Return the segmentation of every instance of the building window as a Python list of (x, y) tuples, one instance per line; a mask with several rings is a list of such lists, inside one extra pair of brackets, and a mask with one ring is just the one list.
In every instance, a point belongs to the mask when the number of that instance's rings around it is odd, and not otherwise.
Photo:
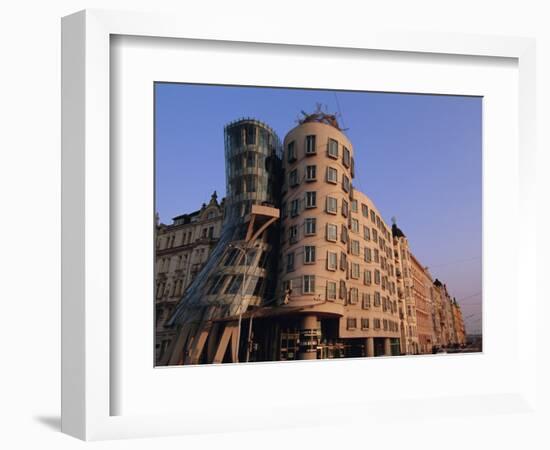
[(335, 224), (326, 224), (326, 238), (328, 241), (335, 242), (337, 241), (337, 225)]
[(381, 297), (380, 296), (380, 291), (379, 293), (378, 291), (374, 293), (374, 305), (375, 307), (379, 307), (380, 305), (380, 301)]
[(353, 219), (352, 217), (351, 222), (351, 231), (355, 233), (358, 233), (359, 231), (359, 222), (357, 219)]
[(246, 192), (256, 192), (256, 176), (254, 175), (247, 175), (244, 177), (246, 188)]
[(375, 284), (380, 284), (381, 279), (380, 275), (380, 271), (377, 269), (375, 269), (374, 274), (374, 280)]
[(352, 240), (351, 243), (351, 253), (354, 255), (360, 255), (360, 245), (358, 240)]
[(306, 155), (311, 155), (316, 153), (316, 136), (314, 135), (309, 135), (307, 136), (306, 137), (306, 142), (305, 151)]
[(375, 263), (379, 263), (379, 251), (378, 249), (374, 249), (374, 261)]
[(352, 330), (356, 329), (357, 325), (357, 319), (355, 318), (347, 318), (347, 328), (348, 330)]
[(263, 277), (259, 277), (255, 284), (253, 284), (251, 285), (255, 287), (254, 288), (251, 295), (256, 296), (260, 296), (262, 292), (262, 290), (264, 283), (264, 279)]
[(207, 295), (217, 294), (220, 290), (222, 286), (223, 282), (223, 277), (218, 276), (214, 276), (210, 282), (210, 287), (208, 291), (207, 290)]
[(368, 206), (364, 204), (361, 204), (362, 211), (362, 215), (367, 218), (368, 218)]
[(314, 208), (317, 206), (316, 201), (316, 192), (314, 191), (308, 191), (310, 192), (306, 192), (306, 208)]
[(356, 200), (352, 200), (351, 205), (351, 211), (355, 213), (359, 212), (358, 211), (358, 201)]
[(337, 210), (338, 208), (337, 203), (337, 199), (336, 198), (327, 196), (326, 199), (326, 212), (332, 214), (337, 214)]
[(346, 167), (350, 167), (350, 161), (351, 157), (349, 149), (344, 146), (343, 149), (343, 165)]
[(360, 277), (360, 268), (359, 264), (355, 263), (352, 263), (351, 266), (351, 278), (355, 279), (359, 279)]
[(343, 173), (342, 180), (342, 188), (345, 192), (349, 192), (350, 186), (350, 181), (348, 177), (344, 174)]
[(364, 284), (367, 285), (371, 285), (372, 281), (372, 272), (369, 270), (365, 270), (364, 273)]
[(304, 264), (311, 264), (315, 262), (315, 246), (304, 246)]
[(338, 143), (337, 141), (333, 139), (329, 139), (328, 144), (328, 156), (337, 159), (338, 157)]
[(341, 212), (344, 217), (348, 217), (349, 211), (348, 203), (346, 200), (342, 199), (342, 208)]
[(336, 282), (332, 281), (327, 281), (327, 289), (326, 296), (327, 300), (336, 300), (337, 296), (337, 286)]
[(376, 229), (374, 228), (372, 228), (372, 238), (375, 244), (378, 243), (378, 233)]
[(287, 204), (286, 202), (282, 202), (281, 205), (281, 218), (284, 219), (287, 217)]
[(306, 181), (315, 181), (316, 179), (316, 165), (310, 165), (306, 166)]
[(340, 257), (340, 270), (345, 271), (347, 270), (347, 255), (345, 252), (341, 252)]
[(338, 180), (338, 172), (336, 168), (331, 167), (327, 167), (326, 172), (326, 180), (328, 183), (337, 184)]
[(252, 168), (256, 167), (256, 154), (253, 152), (247, 152), (246, 157), (246, 165), (248, 168)]
[(369, 328), (369, 318), (362, 318), (361, 321), (361, 326), (362, 330), (368, 330)]
[(363, 309), (369, 309), (371, 305), (371, 295), (367, 293), (363, 293), (362, 296), (362, 305)]
[(337, 269), (337, 261), (338, 257), (336, 252), (333, 252), (327, 251), (327, 270), (336, 271)]
[(358, 302), (358, 289), (356, 288), (350, 288), (349, 293), (349, 300), (350, 304), (357, 304)]
[(343, 243), (347, 243), (348, 241), (348, 232), (347, 228), (345, 224), (342, 224), (341, 227), (341, 240)]
[(380, 328), (380, 319), (375, 318), (373, 321), (374, 325), (374, 329), (379, 330)]
[(238, 250), (234, 249), (231, 249), (228, 254), (225, 261), (225, 266), (231, 266), (235, 264), (235, 261), (239, 253)]
[(295, 267), (294, 266), (294, 252), (289, 252), (287, 255), (287, 260), (286, 271), (289, 272), (294, 271)]
[(289, 243), (292, 244), (297, 242), (297, 226), (295, 225), (293, 225), (289, 227)]
[(297, 199), (295, 199), (291, 201), (290, 216), (292, 217), (296, 217), (299, 213), (299, 200)]
[(296, 186), (299, 184), (298, 179), (298, 169), (295, 169), (289, 172), (289, 186), (292, 187)]
[(296, 160), (296, 151), (295, 142), (293, 141), (287, 144), (287, 161), (290, 163)]
[(260, 256), (258, 266), (262, 268), (266, 268), (267, 266), (269, 253), (267, 251), (263, 250)]
[(345, 280), (340, 280), (339, 293), (339, 298), (341, 299), (345, 299), (347, 295)]
[(303, 278), (303, 286), (302, 290), (303, 294), (313, 294), (315, 291), (315, 276), (313, 275), (304, 275)]
[(236, 294), (238, 293), (242, 283), (242, 275), (237, 275), (232, 277), (231, 281), (229, 283), (227, 288), (225, 292), (227, 294)]
[(315, 235), (316, 233), (316, 218), (306, 218), (305, 221), (305, 229), (304, 234), (307, 236)]
[(366, 240), (370, 240), (370, 230), (368, 226), (363, 226), (363, 238)]
[(376, 215), (375, 213), (371, 208), (370, 213), (370, 217), (372, 222), (375, 223), (376, 223)]

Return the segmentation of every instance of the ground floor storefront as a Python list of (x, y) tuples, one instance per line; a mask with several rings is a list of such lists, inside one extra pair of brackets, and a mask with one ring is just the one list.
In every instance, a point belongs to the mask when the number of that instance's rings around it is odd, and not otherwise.
[(246, 343), (241, 342), (239, 346), (239, 356), (242, 352), (241, 360), (256, 361), (280, 361), (314, 359), (327, 359), (374, 356), (396, 356), (401, 354), (399, 338), (373, 336), (357, 338), (341, 338), (338, 332), (339, 326), (337, 318), (323, 318), (319, 319), (316, 326), (312, 325), (308, 326), (307, 318), (298, 316), (278, 319), (279, 320), (256, 320), (252, 325), (252, 333), (248, 335), (246, 323), (243, 324), (242, 337)]

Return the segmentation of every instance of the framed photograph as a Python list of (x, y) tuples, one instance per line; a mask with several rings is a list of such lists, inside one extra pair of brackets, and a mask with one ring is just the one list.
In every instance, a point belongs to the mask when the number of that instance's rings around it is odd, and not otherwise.
[[(155, 184), (157, 221), (155, 243), (155, 362), (156, 366), (333, 359), (356, 357), (417, 355), (480, 352), (482, 348), (481, 267), (481, 160), (482, 98), (475, 96), (412, 94), (167, 83), (155, 84)], [(395, 217), (386, 221), (375, 195), (390, 208), (411, 218), (406, 235)], [(322, 99), (309, 114), (298, 107)], [(188, 167), (208, 168), (209, 177)], [(288, 128), (283, 139), (276, 132), (281, 126)]]
[(230, 25), (211, 31), (163, 14), (118, 13), (93, 10), (64, 17), (62, 25), (63, 75), (63, 247), (62, 430), (85, 440), (258, 429), (356, 421), (398, 420), (403, 415), (429, 418), (431, 406), (442, 416), (499, 413), (503, 407), (518, 414), (532, 410), (536, 394), (534, 353), (527, 350), (537, 338), (529, 314), (536, 306), (535, 285), (528, 280), (535, 267), (534, 215), (528, 197), (534, 157), (534, 41), (523, 38), (347, 30), (328, 36), (312, 29), (258, 33)]

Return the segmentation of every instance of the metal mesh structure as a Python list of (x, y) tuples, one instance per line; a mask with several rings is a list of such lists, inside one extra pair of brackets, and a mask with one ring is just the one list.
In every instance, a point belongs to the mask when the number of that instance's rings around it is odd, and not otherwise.
[(251, 242), (247, 237), (253, 205), (257, 205), (278, 208), (280, 185), (282, 148), (278, 137), (270, 127), (254, 119), (241, 119), (227, 125), (224, 130), (225, 150), (226, 182), (225, 216), (220, 238), (208, 261), (184, 294), (168, 326), (179, 326), (192, 322), (202, 322), (231, 316), (244, 311), (249, 304), (261, 305), (271, 300), (275, 294), (275, 281), (272, 275), (276, 272), (278, 231), (272, 226)]

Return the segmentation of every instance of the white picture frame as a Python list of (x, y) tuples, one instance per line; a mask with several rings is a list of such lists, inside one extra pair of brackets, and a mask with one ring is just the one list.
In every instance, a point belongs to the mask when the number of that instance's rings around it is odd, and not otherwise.
[[(536, 410), (536, 330), (530, 322), (530, 312), (536, 309), (535, 283), (529, 283), (530, 274), (535, 273), (535, 235), (528, 231), (535, 228), (533, 185), (535, 149), (535, 44), (533, 39), (431, 33), (421, 34), (379, 30), (364, 31), (343, 29), (330, 35), (307, 27), (301, 30), (285, 30), (285, 34), (268, 30), (261, 34), (254, 30), (229, 25), (212, 30), (205, 29), (201, 24), (171, 15), (88, 10), (65, 17), (62, 23), (62, 126), (62, 210), (62, 431), (85, 440), (158, 436), (215, 431), (258, 429), (267, 427), (307, 426), (325, 419), (334, 421), (381, 416), (386, 420), (399, 420), (395, 410), (396, 400), (412, 415), (421, 414), (431, 407), (437, 408), (442, 415), (471, 413), (472, 403), (484, 414), (491, 415), (506, 409), (521, 413)], [(516, 59), (519, 87), (518, 112), (519, 177), (511, 192), (518, 198), (517, 213), (523, 219), (510, 225), (523, 236), (521, 244), (517, 244), (517, 283), (522, 283), (522, 299), (514, 325), (517, 329), (517, 340), (514, 344), (526, 349), (516, 356), (520, 364), (509, 385), (497, 392), (465, 392), (463, 397), (419, 395), (369, 403), (362, 398), (345, 403), (346, 414), (335, 412), (334, 405), (327, 400), (315, 403), (315, 415), (307, 415), (308, 405), (285, 408), (284, 404), (262, 405), (252, 414), (238, 407), (228, 408), (235, 413), (228, 419), (225, 408), (219, 413), (195, 406), (169, 412), (155, 410), (113, 414), (114, 391), (123, 387), (113, 380), (112, 367), (120, 355), (112, 346), (117, 324), (113, 322), (111, 266), (112, 227), (111, 188), (116, 182), (117, 173), (112, 173), (110, 148), (112, 144), (110, 109), (112, 104), (111, 77), (111, 39), (113, 35), (240, 43), (244, 44), (298, 46), (302, 48), (327, 49), (334, 53), (351, 49), (384, 52), (408, 53), (411, 58), (441, 54)], [(310, 377), (312, 372), (312, 364), (291, 364), (291, 371)], [(267, 372), (283, 374), (278, 363), (253, 368), (266, 376)], [(314, 368), (335, 376), (344, 366), (329, 365)], [(247, 367), (223, 367), (224, 372), (236, 377)], [(345, 370), (360, 370), (361, 361), (347, 361)], [(383, 361), (383, 370), (390, 370), (402, 361)], [(229, 402), (238, 402), (240, 397), (227, 393)], [(180, 371), (176, 376), (193, 376), (178, 369), (165, 369)]]

